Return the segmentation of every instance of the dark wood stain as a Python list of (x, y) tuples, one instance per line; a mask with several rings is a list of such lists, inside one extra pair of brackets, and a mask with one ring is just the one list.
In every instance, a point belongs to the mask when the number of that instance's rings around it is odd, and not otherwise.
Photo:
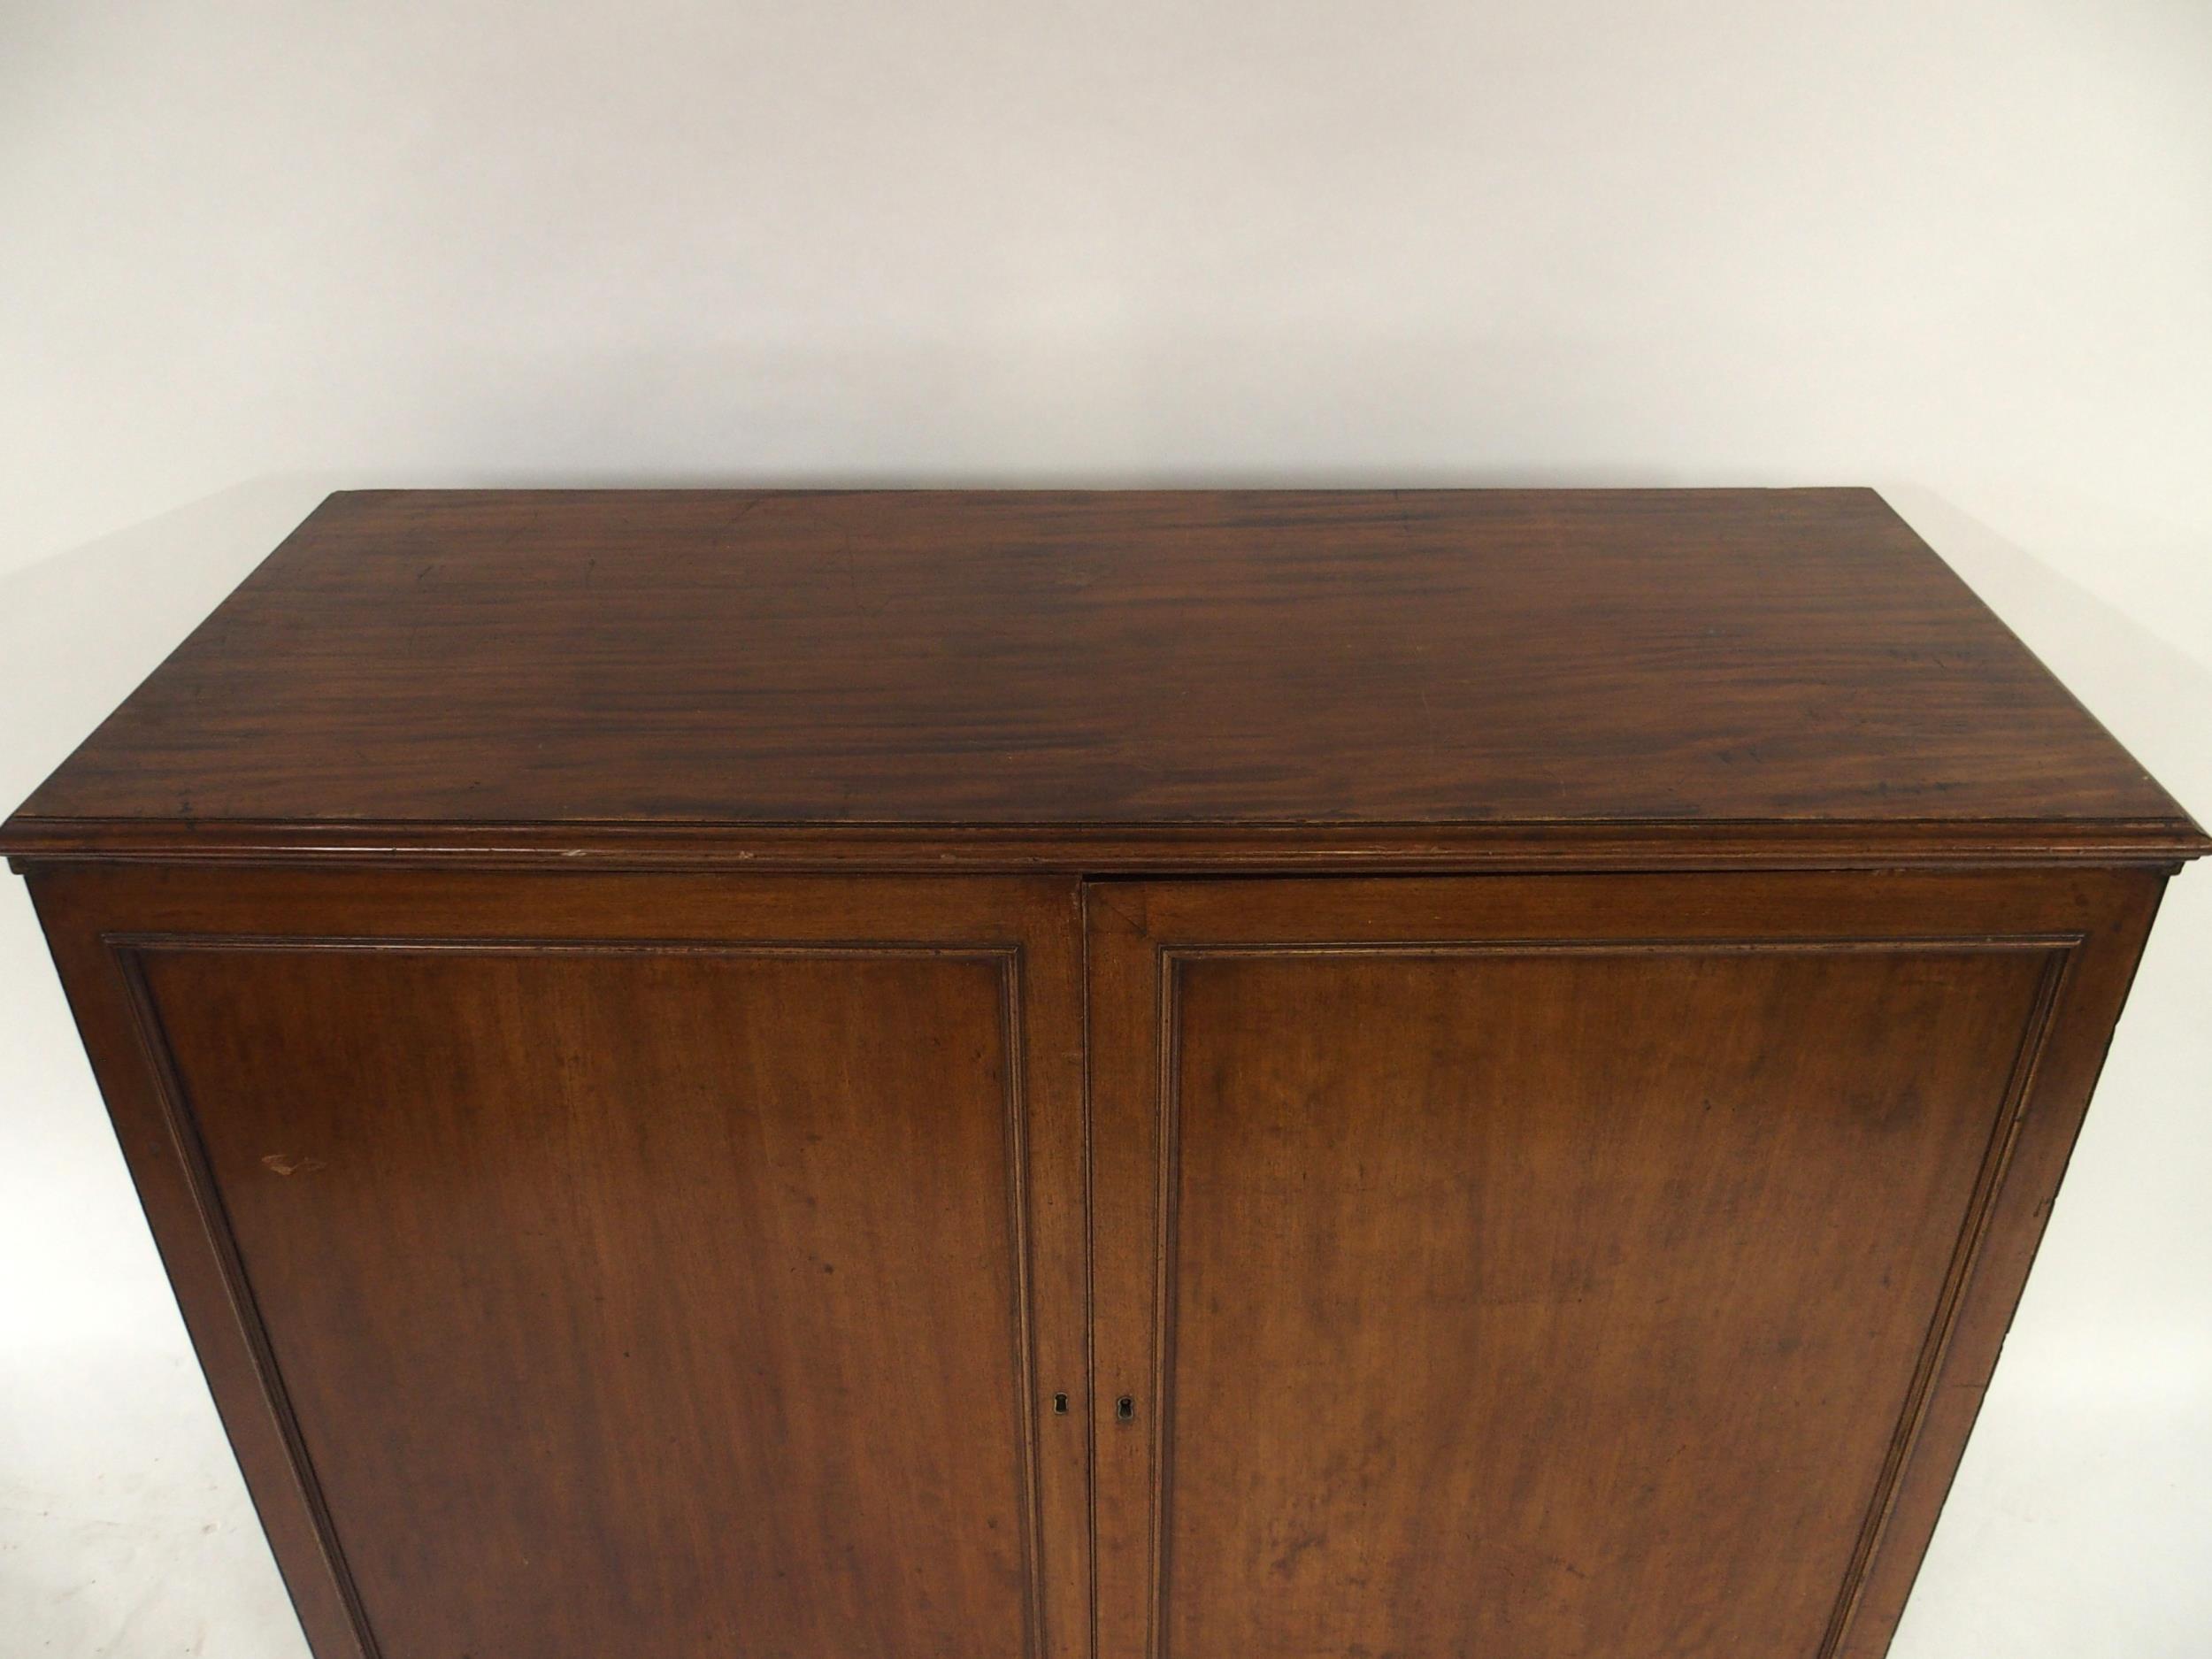
[(1174, 1249), (1167, 1653), (1478, 1653), (1499, 1647), (1620, 1658), (1802, 1650), (1824, 1625), (1879, 1475), (2046, 967), (2047, 953), (1953, 955), (1923, 952), (1202, 959), (1179, 964)]
[(1080, 949), (1073, 883), (397, 876), (74, 866), (41, 873), (33, 886), (180, 1303), (318, 1655), (754, 1652), (826, 1659), (864, 1651), (1072, 1659), (1091, 1650)]
[(1134, 1384), (1135, 1418), (1102, 1434), (1096, 1468), (1101, 1659), (1219, 1653), (1643, 1656), (1751, 1652), (1870, 1659), (1886, 1649), (1999, 1347), (2160, 886), (2151, 874), (1722, 875), (1094, 885), (1090, 893), (1095, 1352), (1102, 1390)]
[(210, 1386), (318, 1659), (762, 1655), (764, 1659), (1878, 1658), (1894, 1630), (2020, 1294), (2166, 877), (2206, 837), (1867, 491), (1091, 494), (370, 493), (334, 497), (0, 831), (31, 892)]
[(1405, 826), (1529, 826), (1618, 834), (1633, 826), (1919, 825), (1998, 842), (2079, 834), (2168, 849), (2196, 835), (2185, 816), (1871, 491), (1050, 492), (365, 492), (332, 496), (27, 803), (0, 849), (49, 850), (74, 844), (250, 846), (312, 826), (482, 847), (497, 826), (548, 827), (584, 847), (642, 831), (978, 826), (1070, 834), (1083, 828), (1179, 830), (1225, 848), (1235, 830), (1316, 824), (1400, 845)]
[[(331, 949), (149, 951), (142, 970), (187, 1099), (215, 1102), (196, 1126), (303, 1438), (378, 1639), (392, 1652), (710, 1651), (1019, 1655), (1027, 1648), (1029, 1501), (1007, 1118), (1002, 962), (985, 957), (415, 953)], [(271, 1148), (298, 1178), (270, 1179)], [(465, 1530), (425, 1521), (465, 1513)], [(590, 1581), (588, 1602), (559, 1589)]]

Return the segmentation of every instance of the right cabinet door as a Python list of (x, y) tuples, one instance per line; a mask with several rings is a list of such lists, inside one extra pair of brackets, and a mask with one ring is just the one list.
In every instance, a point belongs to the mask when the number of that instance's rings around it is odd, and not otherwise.
[(2148, 874), (1661, 875), (1096, 884), (1090, 887), (1099, 1659), (1800, 1659), (1880, 1651), (1888, 1640), (2008, 1317), (2157, 894)]

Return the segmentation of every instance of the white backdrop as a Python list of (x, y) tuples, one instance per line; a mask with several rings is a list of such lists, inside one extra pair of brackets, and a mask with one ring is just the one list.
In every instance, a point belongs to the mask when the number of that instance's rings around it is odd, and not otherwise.
[[(2200, 0), (1781, 0), (1705, 4), (1600, 0), (1133, 0), (1083, 8), (1040, 1), (314, 6), (0, 1), (0, 788), (10, 806), (329, 488), (481, 482), (1874, 482), (2202, 818), (2212, 801), (2212, 8)], [(2201, 1659), (2212, 1623), (2212, 871), (2172, 889), (2025, 1304), (1895, 1651), (1900, 1659)], [(0, 1624), (12, 1653), (298, 1659), (303, 1651), (184, 1340), (19, 882), (0, 880)]]

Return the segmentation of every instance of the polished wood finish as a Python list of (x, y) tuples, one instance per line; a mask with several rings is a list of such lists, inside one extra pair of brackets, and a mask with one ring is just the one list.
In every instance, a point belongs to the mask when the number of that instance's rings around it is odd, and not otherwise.
[[(326, 1503), (346, 1522), (349, 1563), (372, 1629), (399, 1653), (649, 1651), (1019, 1655), (1026, 1649), (1033, 1512), (1021, 1422), (1026, 1318), (1017, 1289), (1005, 955), (594, 947), (272, 945), (145, 949), (133, 959), (176, 1072), (180, 1101), (219, 1103), (191, 1119)], [(465, 1514), (467, 1526), (425, 1525), (426, 1511)]]
[(215, 1399), (319, 1659), (771, 1655), (780, 1659), (1446, 1659), (1493, 1651), (1532, 1659), (1875, 1659), (1887, 1646), (2018, 1297), (2165, 879), (2206, 837), (1868, 491), (1060, 494), (366, 493), (334, 496), (0, 831), (31, 892)]
[(1139, 1409), (1102, 1437), (1098, 1467), (1101, 1659), (1229, 1653), (1581, 1655), (1879, 1654), (1965, 1437), (1957, 1408), (1985, 1382), (2095, 1064), (2155, 900), (2155, 877), (1724, 876), (1098, 886), (1091, 890), (1097, 1352), (1102, 1393), (1128, 1388)]
[(72, 867), (36, 874), (33, 891), (217, 1399), (318, 1655), (530, 1654), (1051, 1655), (1089, 1652), (1087, 1340), (1078, 904), (1071, 883), (328, 875)]
[(922, 863), (987, 827), (1007, 864), (1090, 870), (1132, 844), (1202, 862), (1296, 846), (1283, 826), (1326, 826), (1336, 858), (1437, 863), (1498, 850), (1679, 847), (1682, 826), (1716, 828), (1753, 854), (1847, 856), (1865, 826), (1908, 856), (2075, 852), (2163, 858), (2201, 845), (2190, 820), (1871, 491), (364, 492), (333, 495), (27, 804), (0, 849), (255, 853), (281, 847), (608, 856), (644, 846), (692, 859), (806, 856), (778, 827), (804, 826), (822, 851)]

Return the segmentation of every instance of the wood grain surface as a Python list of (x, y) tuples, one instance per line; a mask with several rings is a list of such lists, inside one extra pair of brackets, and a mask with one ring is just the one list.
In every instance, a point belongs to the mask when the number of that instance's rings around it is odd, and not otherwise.
[(1884, 1651), (1986, 1379), (2157, 891), (2155, 879), (1853, 875), (1098, 884), (1091, 890), (1096, 1351), (1101, 1392), (1131, 1396), (1129, 1420), (1098, 1423), (1099, 1659), (1503, 1653), (1587, 1659), (1873, 1655)]
[[(1176, 834), (1191, 857), (1281, 826), (1318, 826), (1355, 854), (1429, 847), (1417, 831), (1613, 838), (1700, 825), (1738, 841), (1875, 833), (1970, 850), (2185, 855), (2203, 841), (2183, 812), (1871, 491), (1812, 490), (1038, 493), (369, 492), (333, 495), (38, 792), (0, 838), (0, 851), (452, 847), (542, 856), (688, 834), (815, 831), (815, 851), (859, 834), (969, 826), (1028, 834), (1015, 861), (1086, 866), (1082, 833)], [(943, 838), (874, 844), (884, 862), (943, 856)]]
[(1877, 497), (1865, 490), (1056, 493), (369, 492), (334, 495), (5, 825), (218, 1407), (318, 1659), (1879, 1659), (1894, 1631), (2030, 1268), (2167, 874), (2212, 842)]
[(1071, 884), (497, 877), (491, 880), (80, 870), (42, 876), (37, 895), (157, 1240), (278, 1557), (318, 1655), (372, 1659), (616, 1654), (1078, 1659), (1090, 1651), (1087, 1334), (1078, 916)]

